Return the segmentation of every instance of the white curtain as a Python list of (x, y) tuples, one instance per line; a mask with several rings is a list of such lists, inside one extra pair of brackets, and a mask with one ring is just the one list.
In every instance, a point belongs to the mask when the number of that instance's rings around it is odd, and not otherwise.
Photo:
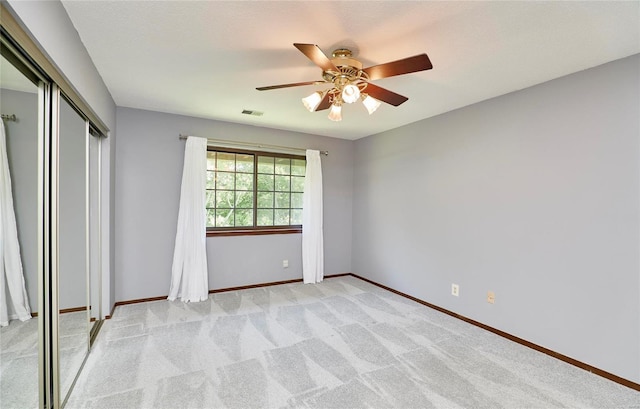
[(205, 138), (189, 136), (186, 143), (177, 228), (171, 283), (168, 299), (172, 301), (179, 297), (184, 302), (191, 302), (204, 301), (208, 299), (208, 276), (206, 252), (206, 207), (205, 203), (206, 191), (207, 142)]
[(302, 252), (303, 272), (303, 279), (304, 283), (313, 283), (322, 282), (324, 275), (323, 226), (323, 209), (322, 176), (320, 152), (315, 150), (306, 150), (306, 170), (304, 186), (303, 205)]
[(14, 209), (10, 174), (9, 172), (4, 123), (0, 118), (0, 326), (7, 326), (11, 319), (19, 319), (25, 321), (31, 318), (31, 314), (25, 285)]

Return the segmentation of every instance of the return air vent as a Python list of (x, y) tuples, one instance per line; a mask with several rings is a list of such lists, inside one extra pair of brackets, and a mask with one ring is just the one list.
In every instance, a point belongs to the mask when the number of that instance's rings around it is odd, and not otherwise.
[(257, 116), (261, 116), (265, 113), (259, 111), (251, 110), (243, 110), (242, 113), (243, 114)]

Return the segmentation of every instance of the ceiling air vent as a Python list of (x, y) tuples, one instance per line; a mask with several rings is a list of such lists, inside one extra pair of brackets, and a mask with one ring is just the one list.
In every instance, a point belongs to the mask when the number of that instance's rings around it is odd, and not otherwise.
[(265, 113), (259, 111), (251, 110), (243, 110), (242, 113), (243, 114), (257, 116), (261, 116)]

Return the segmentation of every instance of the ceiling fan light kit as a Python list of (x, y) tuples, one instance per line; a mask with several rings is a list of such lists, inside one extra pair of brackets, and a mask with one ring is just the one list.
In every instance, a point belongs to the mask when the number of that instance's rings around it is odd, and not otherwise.
[(330, 112), (328, 116), (329, 119), (333, 121), (340, 121), (342, 120), (341, 111), (342, 107), (341, 103), (337, 102), (334, 102), (331, 106)]
[(351, 84), (348, 84), (344, 86), (344, 87), (341, 94), (342, 98), (343, 101), (347, 103), (353, 103), (357, 101), (358, 100), (360, 96), (360, 92), (359, 88), (355, 85)]
[(378, 109), (378, 108), (381, 104), (381, 102), (371, 97), (365, 93), (362, 93), (361, 96), (363, 104), (367, 110), (369, 114), (370, 115)]
[(311, 112), (315, 111), (322, 100), (325, 94), (319, 91), (317, 91), (312, 94), (304, 98), (302, 98), (302, 102), (305, 107)]
[(323, 81), (313, 81), (262, 87), (257, 87), (260, 91), (307, 85), (331, 84), (332, 88), (322, 91), (317, 91), (301, 100), (305, 108), (311, 112), (318, 111), (330, 108), (329, 119), (333, 121), (338, 121), (342, 119), (341, 112), (343, 103), (353, 103), (360, 99), (370, 115), (381, 105), (381, 101), (397, 107), (408, 100), (408, 98), (373, 84), (370, 80), (383, 78), (431, 69), (432, 65), (427, 55), (423, 54), (362, 69), (362, 63), (353, 58), (351, 50), (341, 48), (334, 51), (330, 60), (317, 45), (309, 44), (294, 43), (293, 45), (323, 70), (322, 75)]

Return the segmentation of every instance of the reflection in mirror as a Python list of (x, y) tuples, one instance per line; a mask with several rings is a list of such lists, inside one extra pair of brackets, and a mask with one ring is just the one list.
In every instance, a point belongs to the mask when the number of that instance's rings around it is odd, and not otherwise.
[(89, 175), (89, 221), (89, 284), (90, 288), (89, 299), (89, 306), (91, 326), (90, 336), (92, 341), (101, 327), (101, 303), (100, 266), (101, 262), (100, 253), (101, 246), (100, 237), (100, 227), (99, 225), (101, 217), (100, 210), (100, 158), (101, 151), (100, 148), (101, 141), (99, 136), (89, 136), (88, 147)]
[(59, 217), (58, 264), (58, 304), (59, 308), (58, 337), (60, 396), (64, 398), (68, 393), (81, 367), (89, 348), (88, 279), (88, 250), (87, 169), (87, 121), (77, 113), (65, 99), (61, 97), (59, 117), (59, 168), (58, 179), (59, 187), (58, 210)]
[[(0, 236), (4, 251), (0, 251), (0, 360), (0, 402), (3, 408), (37, 408), (39, 403), (38, 368), (38, 242), (38, 177), (41, 167), (38, 161), (38, 122), (39, 118), (38, 87), (4, 58), (0, 56), (0, 109), (3, 117), (0, 141), (0, 215), (2, 219)], [(15, 229), (12, 221), (15, 215)]]

